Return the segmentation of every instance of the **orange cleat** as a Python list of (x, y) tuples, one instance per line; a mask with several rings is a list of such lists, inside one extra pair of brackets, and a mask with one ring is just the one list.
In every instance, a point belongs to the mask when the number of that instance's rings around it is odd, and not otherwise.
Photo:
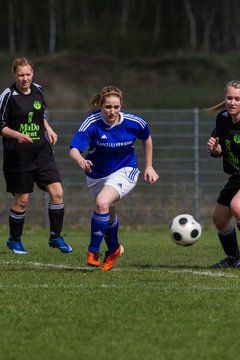
[(121, 256), (124, 251), (124, 249), (122, 245), (119, 246), (119, 247), (114, 253), (110, 254), (106, 250), (105, 256), (104, 263), (101, 269), (102, 270), (104, 271), (111, 270), (114, 265), (115, 262), (117, 258)]
[(101, 254), (97, 251), (92, 251), (94, 252), (88, 252), (88, 265), (94, 267), (99, 267), (100, 265), (100, 258)]

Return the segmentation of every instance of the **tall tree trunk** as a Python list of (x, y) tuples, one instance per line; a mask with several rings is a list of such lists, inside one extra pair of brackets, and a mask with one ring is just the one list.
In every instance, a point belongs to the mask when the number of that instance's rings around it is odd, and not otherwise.
[(15, 25), (14, 18), (14, 9), (13, 0), (9, 0), (8, 3), (8, 21), (9, 39), (9, 50), (11, 54), (14, 54), (16, 51), (16, 43), (15, 32), (15, 28), (14, 23)]
[(189, 20), (190, 34), (190, 46), (193, 50), (196, 48), (197, 44), (196, 27), (196, 20), (194, 15), (192, 11), (192, 8), (190, 0), (185, 0), (184, 3), (187, 16), (188, 20)]
[(122, 8), (121, 23), (121, 27), (120, 34), (122, 38), (125, 38), (127, 35), (127, 27), (129, 11), (129, 0), (123, 0), (122, 3)]
[(22, 37), (21, 45), (21, 49), (22, 53), (24, 53), (28, 51), (28, 40), (29, 36), (28, 32), (29, 14), (29, 9), (28, 2), (29, 1), (26, 0), (22, 1), (22, 6), (23, 10), (22, 17), (22, 34), (21, 39)]
[(239, 51), (240, 49), (240, 36), (239, 32), (240, 22), (239, 15), (240, 17), (239, 2), (235, 0), (234, 0), (232, 6), (232, 7), (234, 10), (234, 19), (233, 30), (232, 28), (234, 43), (231, 44)]
[[(230, 14), (231, 12), (228, 1), (222, 0), (220, 5), (221, 13), (220, 11), (221, 16), (221, 20), (219, 22), (219, 29), (222, 28), (222, 48), (225, 50), (229, 50), (231, 42), (231, 34), (230, 30), (231, 26), (231, 21), (232, 15)], [(229, 21), (230, 18), (230, 23)]]
[(210, 50), (210, 37), (212, 28), (213, 20), (213, 19), (209, 18), (211, 19), (207, 19), (205, 23), (203, 35), (202, 50), (205, 52), (209, 52)]
[(154, 31), (154, 39), (157, 40), (159, 39), (160, 31), (161, 15), (162, 6), (162, 2), (160, 0), (156, 0), (156, 9), (155, 14)]
[(89, 31), (90, 27), (90, 16), (89, 5), (88, 1), (84, 0), (82, 0), (80, 6), (81, 4), (80, 10), (81, 8), (81, 18), (82, 26), (84, 33), (87, 33)]
[(55, 0), (49, 0), (49, 53), (51, 54), (55, 53), (56, 47), (56, 15)]

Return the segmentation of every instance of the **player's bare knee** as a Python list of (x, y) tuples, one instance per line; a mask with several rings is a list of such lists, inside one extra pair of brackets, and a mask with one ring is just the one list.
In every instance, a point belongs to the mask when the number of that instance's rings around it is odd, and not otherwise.
[(109, 212), (109, 202), (105, 199), (102, 197), (98, 197), (96, 200), (95, 204), (95, 208), (98, 213), (105, 213)]
[(28, 204), (28, 200), (26, 199), (18, 199), (18, 200), (14, 202), (14, 208), (18, 209), (18, 211), (23, 212), (26, 210)]
[(51, 202), (55, 203), (59, 203), (63, 202), (63, 189), (61, 183), (54, 183), (47, 186), (47, 190), (49, 194), (51, 201)]
[(224, 229), (225, 229), (228, 224), (228, 221), (224, 221), (226, 220), (222, 217), (219, 217), (218, 215), (214, 213), (212, 217), (213, 221), (214, 224), (216, 228), (220, 231)]
[(58, 194), (54, 194), (50, 195), (50, 203), (55, 204), (59, 204), (63, 203), (63, 197), (62, 195), (57, 193)]

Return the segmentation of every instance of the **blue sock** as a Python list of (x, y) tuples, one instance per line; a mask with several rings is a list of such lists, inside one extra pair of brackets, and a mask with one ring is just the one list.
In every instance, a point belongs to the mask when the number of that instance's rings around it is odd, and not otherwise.
[(109, 224), (109, 213), (103, 214), (99, 214), (94, 211), (91, 220), (91, 238), (90, 243), (88, 249), (91, 252), (100, 250), (101, 243)]
[(107, 244), (108, 250), (110, 254), (114, 253), (118, 248), (120, 246), (118, 240), (118, 219), (116, 215), (112, 223), (110, 223), (105, 233), (105, 236), (104, 236), (106, 244)]

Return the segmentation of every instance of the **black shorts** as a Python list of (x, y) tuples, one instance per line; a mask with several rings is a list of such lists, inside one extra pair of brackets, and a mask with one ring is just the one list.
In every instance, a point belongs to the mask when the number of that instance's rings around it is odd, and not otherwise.
[(47, 185), (57, 182), (61, 182), (60, 174), (55, 161), (50, 161), (40, 165), (42, 166), (32, 171), (20, 172), (4, 171), (4, 174), (7, 187), (7, 191), (13, 194), (18, 193), (18, 194), (29, 193), (33, 192), (34, 184), (35, 182), (41, 190), (47, 191), (46, 188)]
[(230, 207), (230, 204), (233, 198), (240, 189), (240, 177), (238, 176), (234, 176), (234, 175), (230, 177), (228, 181), (224, 187), (221, 191), (217, 200), (218, 203), (225, 206)]

